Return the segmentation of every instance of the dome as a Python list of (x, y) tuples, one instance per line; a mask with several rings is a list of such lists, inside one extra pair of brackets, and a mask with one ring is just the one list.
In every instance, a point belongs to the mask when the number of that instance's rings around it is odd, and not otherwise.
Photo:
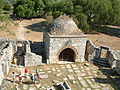
[(53, 35), (77, 35), (81, 34), (82, 31), (79, 29), (78, 28), (74, 21), (68, 16), (60, 16), (60, 17), (53, 21), (49, 26), (49, 33)]

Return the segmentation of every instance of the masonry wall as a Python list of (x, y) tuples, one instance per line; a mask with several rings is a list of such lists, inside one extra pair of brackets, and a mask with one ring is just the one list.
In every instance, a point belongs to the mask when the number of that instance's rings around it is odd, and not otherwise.
[(93, 41), (88, 40), (86, 44), (85, 57), (86, 60), (91, 61), (89, 60), (99, 59), (100, 55), (100, 48), (95, 46), (92, 42)]
[[(11, 64), (13, 57), (13, 44), (11, 43), (5, 45), (4, 45), (5, 46), (1, 48), (0, 55), (0, 84), (1, 84), (5, 74), (8, 74)], [(0, 44), (2, 45), (4, 44)]]
[(71, 37), (73, 38), (70, 37), (66, 38), (68, 37), (63, 38), (65, 37), (60, 38), (60, 37), (55, 38), (57, 37), (52, 37), (51, 39), (50, 37), (50, 41), (49, 54), (49, 60), (50, 62), (48, 63), (57, 63), (60, 61), (58, 59), (60, 51), (64, 48), (70, 48), (76, 51), (76, 58), (75, 62), (83, 62), (85, 60), (84, 57), (86, 44), (87, 38), (77, 37)]
[(25, 66), (32, 66), (41, 65), (42, 63), (42, 56), (37, 55), (34, 53), (26, 53), (25, 58)]
[(120, 51), (116, 51), (113, 50), (109, 51), (108, 56), (109, 56), (108, 59), (110, 66), (111, 64), (111, 68), (113, 68), (120, 76)]
[[(50, 38), (47, 33), (44, 33), (44, 39), (43, 37), (44, 46), (44, 50), (46, 50), (42, 53), (45, 53), (45, 56), (48, 61), (49, 55), (49, 50), (50, 42)], [(46, 64), (48, 62), (47, 60)]]
[(110, 48), (106, 46), (105, 46), (96, 47), (89, 39), (87, 42), (86, 48), (85, 59), (89, 61), (92, 60), (96, 60), (96, 59), (100, 60), (101, 53), (101, 49), (103, 49), (100, 47), (103, 47), (108, 48), (108, 52), (106, 56), (108, 56), (106, 58), (108, 62), (109, 63), (111, 68), (113, 68), (120, 76), (120, 51), (119, 51), (110, 50)]

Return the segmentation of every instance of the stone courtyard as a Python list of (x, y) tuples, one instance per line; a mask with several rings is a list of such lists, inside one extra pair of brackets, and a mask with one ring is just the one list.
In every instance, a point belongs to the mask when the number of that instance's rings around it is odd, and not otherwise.
[[(23, 76), (24, 74), (24, 67), (20, 67), (14, 68), (16, 67), (11, 67), (10, 71), (7, 77), (3, 80), (3, 84), (0, 86), (0, 90), (16, 90), (15, 87), (17, 85), (19, 89), (17, 90), (50, 90), (51, 87), (52, 89), (53, 90), (57, 90), (55, 86), (54, 85), (59, 82), (63, 82), (66, 81), (68, 83), (72, 90), (120, 90), (120, 79), (118, 75), (112, 70), (110, 68), (98, 66), (95, 65), (90, 62), (86, 62), (84, 63), (77, 63), (63, 64), (59, 64), (43, 65), (32, 67), (28, 67), (28, 68), (30, 71), (30, 73), (35, 73), (35, 69), (38, 68), (39, 70), (39, 74), (41, 78), (41, 81), (37, 84), (32, 84), (31, 85), (30, 80), (23, 79), (23, 84), (19, 84), (18, 80), (16, 79), (15, 83), (11, 83), (10, 81), (12, 76), (12, 71), (16, 71), (16, 73), (20, 73), (20, 71)], [(59, 88), (58, 90), (60, 90)]]

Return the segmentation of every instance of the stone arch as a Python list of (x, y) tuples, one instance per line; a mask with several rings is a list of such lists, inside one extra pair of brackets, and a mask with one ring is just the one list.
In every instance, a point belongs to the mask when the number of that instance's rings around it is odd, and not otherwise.
[(57, 57), (58, 55), (58, 60), (61, 61), (70, 61), (75, 62), (75, 61), (77, 58), (78, 53), (76, 49), (74, 47), (68, 46), (63, 48), (58, 52)]

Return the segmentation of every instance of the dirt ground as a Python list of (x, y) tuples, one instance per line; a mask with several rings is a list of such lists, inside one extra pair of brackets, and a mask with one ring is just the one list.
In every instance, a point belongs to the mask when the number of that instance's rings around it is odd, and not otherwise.
[[(18, 36), (19, 32), (18, 34), (19, 31), (21, 35), (21, 33), (23, 30), (22, 30), (20, 30), (21, 26), (20, 25), (21, 22), (23, 27), (22, 28), (23, 29), (24, 28), (24, 31), (24, 32), (23, 32), (22, 33), (24, 33), (24, 37), (25, 40), (29, 40), (33, 41), (40, 42), (43, 40), (43, 32), (45, 27), (42, 26), (44, 21), (46, 20), (42, 18), (39, 19), (23, 20), (24, 21), (19, 22), (21, 21), (14, 21), (14, 24), (9, 25), (6, 31), (4, 30), (5, 31), (0, 30), (0, 38), (6, 38), (15, 39), (19, 39)], [(98, 46), (102, 45), (111, 47), (111, 49), (116, 50), (120, 50), (120, 38), (114, 36), (110, 36), (105, 34), (100, 33), (98, 34), (86, 34), (88, 39), (93, 41), (93, 43), (97, 46)]]

